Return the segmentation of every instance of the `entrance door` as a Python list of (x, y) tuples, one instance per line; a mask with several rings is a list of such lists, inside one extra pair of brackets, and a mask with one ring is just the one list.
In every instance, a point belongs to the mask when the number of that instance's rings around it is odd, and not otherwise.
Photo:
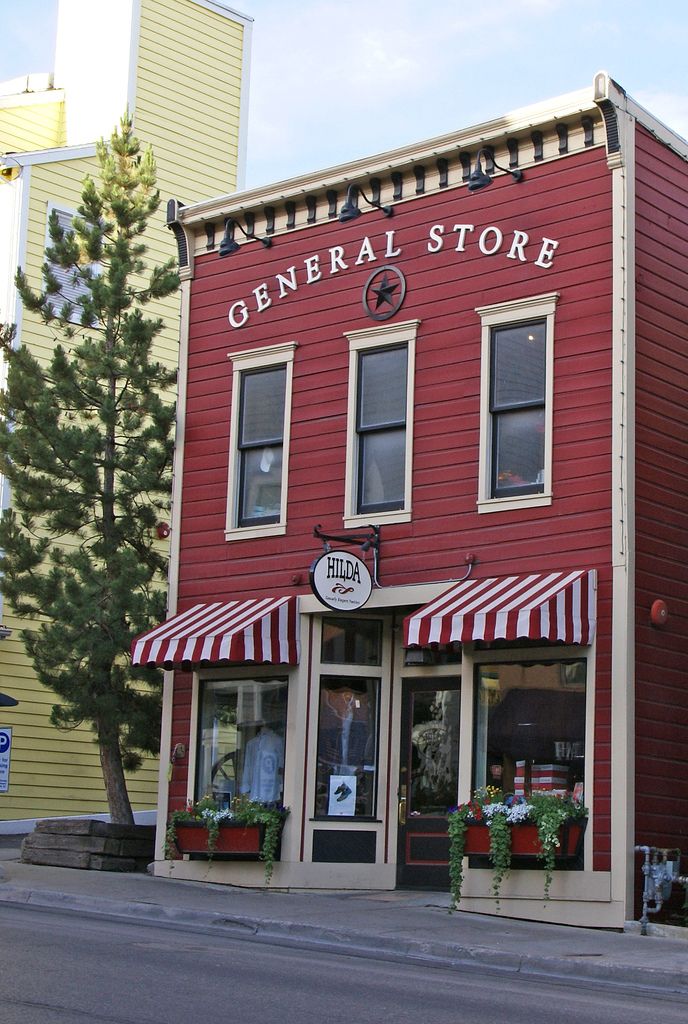
[(459, 748), (459, 720), (460, 696), (458, 679), (403, 679), (402, 723), (398, 813), (399, 817), (398, 837), (397, 884), (406, 887), (446, 889), (449, 884), (448, 861), (447, 810), (457, 804)]

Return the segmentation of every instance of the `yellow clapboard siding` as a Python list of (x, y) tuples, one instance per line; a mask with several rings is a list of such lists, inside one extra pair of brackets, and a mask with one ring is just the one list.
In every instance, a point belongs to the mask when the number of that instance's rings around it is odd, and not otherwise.
[[(236, 188), (243, 70), (244, 23), (187, 0), (141, 0), (134, 114), (136, 133), (144, 144), (153, 144), (162, 203), (146, 234), (147, 261), (151, 266), (177, 256), (173, 237), (164, 224), (164, 203), (170, 196), (189, 202), (229, 192)], [(56, 730), (49, 722), (50, 709), (59, 699), (38, 682), (19, 637), (20, 630), (32, 624), (20, 620), (5, 603), (3, 620), (13, 631), (12, 636), (0, 644), (0, 689), (20, 699), (18, 707), (0, 710), (0, 724), (13, 727), (9, 793), (0, 794), (0, 820), (108, 812), (98, 754), (91, 730), (85, 726), (66, 732)], [(48, 203), (76, 210), (84, 175), (98, 170), (95, 157), (54, 161), (31, 166), (24, 267), (34, 288), (40, 287), (46, 237)], [(164, 318), (166, 327), (155, 343), (154, 356), (173, 368), (178, 360), (179, 296), (172, 296), (147, 310)], [(140, 772), (128, 776), (129, 795), (135, 810), (155, 807), (159, 762), (147, 757)], [(23, 311), (21, 340), (44, 364), (49, 359), (59, 334), (42, 324), (35, 315)], [(26, 145), (16, 145), (17, 150), (42, 148), (30, 123), (22, 126)], [(45, 147), (64, 144), (64, 111), (61, 107), (60, 137), (44, 143)], [(0, 139), (5, 123), (0, 109)], [(114, 125), (103, 129), (106, 139)]]
[(64, 145), (65, 121), (63, 95), (60, 90), (53, 95), (47, 94), (37, 94), (35, 103), (22, 102), (23, 96), (18, 98), (10, 97), (0, 100), (0, 153), (36, 151)]
[[(240, 23), (187, 0), (149, 0), (142, 6), (139, 54), (139, 74), (136, 102), (136, 124), (153, 144), (156, 153), (165, 151), (165, 171), (158, 155), (162, 182), (170, 173), (174, 181), (186, 183), (185, 198), (189, 201), (234, 188), (236, 183), (235, 157), (238, 141), (244, 26)], [(173, 137), (178, 148), (167, 149), (169, 137)], [(211, 121), (215, 138), (207, 136), (207, 125)], [(189, 177), (189, 167), (204, 172)], [(216, 160), (218, 165), (214, 174), (211, 169)]]

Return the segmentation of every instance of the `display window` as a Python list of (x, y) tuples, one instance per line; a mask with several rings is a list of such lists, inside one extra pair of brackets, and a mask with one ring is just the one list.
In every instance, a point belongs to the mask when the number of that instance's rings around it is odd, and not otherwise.
[(240, 794), (262, 803), (283, 803), (284, 759), (287, 712), (287, 678), (266, 679), (208, 680), (201, 683), (198, 752), (196, 783), (196, 799), (210, 794), (221, 808), (231, 808), (233, 800)]
[(492, 785), (508, 793), (527, 797), (538, 791), (557, 792), (584, 799), (586, 728), (586, 660), (484, 664), (476, 667), (477, 681), (474, 750), (474, 788)]

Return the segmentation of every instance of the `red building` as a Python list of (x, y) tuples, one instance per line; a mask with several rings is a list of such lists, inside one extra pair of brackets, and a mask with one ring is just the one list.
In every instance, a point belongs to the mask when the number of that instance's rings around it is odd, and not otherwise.
[[(169, 204), (184, 277), (178, 440), (169, 621), (134, 645), (134, 660), (167, 668), (162, 749), (177, 752), (161, 784), (160, 816), (209, 791), (227, 804), (240, 792), (290, 805), (274, 884), (291, 887), (368, 889), (447, 884), (446, 809), (487, 783), (519, 792), (538, 784), (582, 793), (590, 813), (582, 855), (555, 874), (550, 902), (543, 902), (540, 872), (514, 869), (503, 885), (502, 914), (612, 927), (631, 917), (639, 866), (634, 843), (685, 848), (688, 825), (688, 697), (686, 687), (688, 588), (684, 566), (687, 508), (688, 147), (601, 73), (591, 88), (472, 128), (352, 164), (188, 207)], [(158, 868), (177, 877), (259, 884), (259, 864), (183, 859)], [(462, 908), (493, 911), (489, 870), (467, 866)]]

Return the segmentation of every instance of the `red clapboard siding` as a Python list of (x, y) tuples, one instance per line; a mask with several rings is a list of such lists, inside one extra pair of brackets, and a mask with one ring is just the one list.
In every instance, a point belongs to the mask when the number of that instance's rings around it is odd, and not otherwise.
[[(688, 831), (688, 774), (685, 769), (688, 746), (688, 689), (685, 685), (685, 670), (688, 653), (688, 581), (685, 567), (688, 512), (685, 496), (688, 485), (688, 430), (686, 423), (688, 356), (685, 325), (688, 320), (688, 171), (685, 162), (662, 146), (643, 129), (637, 130), (636, 262), (637, 266), (636, 517), (636, 839), (643, 844), (685, 847)], [(667, 624), (661, 628), (651, 626), (648, 609), (656, 598), (665, 598), (671, 610)]]
[[(608, 868), (609, 785), (611, 405), (611, 179), (602, 149), (594, 149), (529, 169), (522, 186), (499, 178), (491, 189), (471, 194), (456, 187), (399, 204), (389, 221), (372, 210), (347, 225), (329, 221), (276, 237), (270, 250), (248, 245), (225, 261), (212, 254), (198, 256), (191, 289), (187, 415), (181, 519), (180, 603), (304, 590), (290, 582), (299, 573), (303, 579), (319, 545), (312, 535), (315, 523), (334, 533), (343, 528), (349, 347), (345, 332), (372, 326), (361, 305), (362, 287), (371, 273), (388, 261), (403, 271), (407, 280), (406, 303), (390, 323), (419, 319), (416, 353), (412, 522), (385, 527), (381, 574), (385, 586), (452, 578), (463, 571), (463, 552), (476, 551), (479, 575), (589, 567), (599, 569), (599, 627), (597, 643), (596, 720), (595, 868)], [(477, 513), (481, 335), (477, 306), (558, 291), (555, 334), (553, 505), (482, 515)], [(299, 343), (294, 358), (287, 536), (226, 542), (225, 536), (229, 428), (232, 402), (232, 365), (227, 354), (289, 341)], [(506, 238), (501, 251), (489, 257), (478, 252), (477, 236), (486, 226), (497, 225)], [(527, 262), (507, 258), (511, 234), (517, 229), (528, 233)], [(279, 299), (274, 276), (295, 265), (299, 288)], [(231, 303), (245, 299), (251, 312), (245, 327), (232, 330), (227, 319)], [(560, 242), (550, 270), (534, 266), (544, 236)], [(306, 286), (302, 261), (316, 252), (321, 256), (322, 279)], [(428, 252), (428, 230), (434, 223), (446, 226), (442, 252)], [(343, 246), (348, 270), (330, 274), (328, 249)], [(252, 290), (266, 281), (273, 303), (257, 313)], [(454, 224), (474, 224), (463, 252), (457, 252)], [(366, 234), (378, 255), (376, 262), (355, 263)], [(384, 257), (387, 231), (392, 231), (399, 256)], [(174, 713), (188, 720), (187, 700)]]
[[(471, 252), (454, 253), (449, 241), (441, 254), (426, 253), (428, 224), (461, 222), (460, 209), (465, 206), (466, 190), (453, 190), (399, 207), (393, 222), (366, 217), (351, 225), (322, 225), (281, 238), (268, 257), (249, 246), (230, 261), (220, 261), (214, 256), (200, 257), (193, 287), (187, 458), (196, 460), (196, 444), (209, 451), (210, 434), (191, 434), (196, 415), (211, 405), (219, 411), (216, 420), (204, 410), (209, 430), (216, 426), (213, 466), (218, 453), (225, 459), (232, 392), (227, 353), (283, 339), (282, 330), (300, 343), (296, 358), (290, 468), (298, 473), (301, 443), (307, 444), (304, 460), (314, 462), (313, 438), (328, 437), (319, 454), (334, 455), (338, 446), (339, 465), (333, 465), (333, 475), (343, 481), (348, 350), (343, 330), (369, 325), (360, 308), (360, 289), (371, 268), (368, 263), (300, 289), (261, 314), (254, 314), (244, 329), (229, 332), (226, 318), (229, 301), (250, 295), (251, 287), (293, 264), (298, 267), (304, 256), (334, 244), (349, 245), (354, 257), (366, 230), (376, 241), (384, 240), (384, 231), (393, 223), (397, 243), (403, 238), (403, 254), (394, 262), (407, 272), (410, 292), (400, 317), (421, 319), (417, 356), (414, 472), (425, 474), (424, 458), (445, 466), (457, 451), (467, 454), (474, 473), (480, 349), (477, 303), (553, 290), (562, 293), (557, 310), (555, 436), (566, 427), (585, 444), (585, 426), (609, 434), (608, 390), (598, 387), (601, 371), (610, 383), (609, 322), (611, 301), (608, 275), (601, 273), (597, 253), (610, 254), (608, 176), (589, 174), (589, 162), (599, 154), (578, 156), (552, 174), (544, 167), (529, 172), (538, 187), (527, 194), (514, 189), (474, 197), (469, 216), (477, 231), (487, 223), (499, 223), (505, 231), (518, 225), (537, 239), (536, 229), (554, 236), (556, 223), (562, 242), (553, 270), (537, 273), (531, 263), (516, 266), (502, 255), (487, 257)], [(574, 463), (582, 452), (570, 449), (576, 437), (566, 436), (565, 444), (555, 454), (555, 467)], [(414, 517), (434, 519), (431, 499), (414, 493)], [(490, 527), (483, 516), (459, 527), (480, 534), (488, 544)], [(327, 399), (318, 403), (318, 378), (329, 380)], [(448, 458), (437, 460), (437, 445), (446, 447)], [(311, 502), (309, 492), (299, 495), (300, 506)], [(585, 403), (586, 424), (581, 424), (581, 402)], [(434, 395), (439, 378), (442, 382), (442, 394)], [(575, 469), (564, 475), (575, 479)], [(249, 546), (245, 557), (255, 557)]]

